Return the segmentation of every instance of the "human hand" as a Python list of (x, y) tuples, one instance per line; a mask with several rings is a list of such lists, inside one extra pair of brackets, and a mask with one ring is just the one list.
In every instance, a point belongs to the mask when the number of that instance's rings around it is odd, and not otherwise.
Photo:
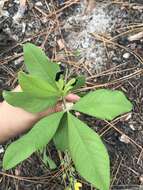
[[(0, 143), (1, 143), (9, 139), (25, 132), (31, 128), (32, 128), (35, 123), (42, 118), (55, 112), (58, 112), (63, 110), (63, 107), (61, 102), (58, 102), (56, 106), (48, 109), (42, 112), (34, 114), (32, 113), (30, 113), (20, 108), (14, 107), (10, 105), (5, 101), (0, 104)], [(80, 97), (74, 94), (70, 94), (65, 98), (67, 102), (71, 102), (74, 103), (79, 100)], [(19, 91), (21, 90), (19, 86), (13, 91)]]

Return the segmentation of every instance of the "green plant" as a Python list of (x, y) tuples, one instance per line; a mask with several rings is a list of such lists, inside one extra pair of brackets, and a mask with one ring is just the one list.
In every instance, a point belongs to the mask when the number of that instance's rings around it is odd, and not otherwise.
[(68, 109), (65, 97), (68, 94), (74, 89), (78, 88), (84, 84), (84, 80), (83, 77), (78, 77), (65, 82), (63, 74), (57, 82), (55, 79), (57, 74), (60, 70), (59, 66), (49, 60), (41, 49), (30, 43), (24, 45), (24, 61), (29, 74), (22, 72), (19, 73), (18, 77), (22, 92), (11, 92), (5, 91), (3, 95), (6, 101), (10, 104), (14, 106), (20, 107), (32, 113), (43, 111), (49, 107), (56, 105), (57, 101), (62, 100), (64, 105), (64, 110), (46, 117), (37, 122), (33, 128), (25, 135), (16, 141), (9, 145), (5, 153), (3, 161), (3, 168), (7, 170), (14, 167), (27, 158), (36, 151), (40, 150), (53, 139), (54, 143), (59, 151), (68, 151), (72, 159), (76, 169), (82, 177), (99, 189), (104, 190), (108, 190), (110, 185), (110, 170), (109, 157), (107, 151), (98, 134), (77, 118), (72, 114), (74, 110), (97, 118), (111, 121), (116, 117), (124, 113), (131, 111), (132, 105), (121, 91), (115, 91), (104, 89), (97, 90), (90, 92), (82, 98), (69, 109)]

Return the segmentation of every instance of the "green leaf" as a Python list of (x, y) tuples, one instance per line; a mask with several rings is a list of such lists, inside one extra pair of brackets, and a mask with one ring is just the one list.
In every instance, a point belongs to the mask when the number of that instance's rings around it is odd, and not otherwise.
[(33, 97), (42, 98), (46, 98), (52, 96), (60, 96), (60, 92), (55, 88), (47, 82), (42, 79), (38, 78), (38, 77), (26, 74), (24, 72), (20, 72), (18, 77), (20, 85), (23, 91), (33, 96)]
[(55, 97), (50, 97), (46, 99), (42, 99), (33, 97), (26, 93), (22, 92), (14, 92), (4, 91), (3, 94), (4, 99), (10, 104), (16, 107), (18, 107), (22, 108), (27, 111), (30, 112), (35, 113), (43, 111), (50, 107), (53, 107), (57, 102), (57, 98)]
[(63, 151), (68, 150), (68, 129), (67, 118), (67, 114), (66, 112), (63, 116), (63, 118), (61, 120), (59, 127), (54, 136), (54, 141), (55, 145), (58, 150)]
[(57, 86), (60, 91), (62, 91), (64, 87), (64, 83), (65, 83), (63, 79), (61, 79), (63, 78), (59, 79), (56, 83)]
[(36, 151), (40, 149), (50, 142), (56, 131), (59, 125), (59, 123), (63, 115), (63, 112), (58, 112), (46, 117), (38, 122), (36, 124), (30, 131), (30, 132), (25, 135), (21, 138), (13, 143), (9, 145), (5, 153), (3, 161), (3, 168), (6, 170), (10, 169), (14, 167), (21, 162), (26, 159)]
[(117, 90), (115, 91), (103, 89), (100, 89), (89, 93), (82, 98), (74, 105), (73, 109), (98, 118), (101, 119), (113, 120), (115, 118), (120, 115), (130, 111), (132, 110), (132, 105), (130, 102), (123, 93), (123, 92)]
[(43, 161), (45, 165), (50, 167), (50, 169), (56, 169), (57, 167), (54, 161), (48, 156), (47, 157), (46, 151), (46, 147), (43, 152), (43, 154), (42, 161)]
[(44, 158), (47, 163), (49, 166), (51, 170), (58, 168), (57, 167), (54, 161), (48, 156), (47, 156)]
[(97, 188), (101, 190), (109, 190), (110, 180), (110, 172), (109, 159), (108, 154), (105, 147), (97, 133), (96, 133), (85, 124), (69, 113), (68, 116), (68, 130), (69, 144), (69, 148), (71, 156), (76, 168), (80, 175)]
[(68, 82), (66, 85), (66, 86), (70, 86), (74, 84), (76, 81), (76, 80), (77, 79), (73, 78), (69, 81)]
[(76, 78), (76, 84), (74, 85), (72, 90), (75, 90), (85, 85), (86, 79), (85, 81), (85, 76), (82, 76), (82, 75)]
[(66, 96), (73, 87), (74, 86), (65, 86), (64, 90), (63, 91), (63, 95)]
[(56, 73), (60, 71), (59, 65), (56, 64), (50, 61), (43, 51), (38, 47), (33, 44), (29, 43), (26, 43), (24, 46), (24, 61), (30, 74), (32, 74), (38, 76), (43, 79), (45, 79), (50, 83), (55, 86), (56, 85), (55, 82)]

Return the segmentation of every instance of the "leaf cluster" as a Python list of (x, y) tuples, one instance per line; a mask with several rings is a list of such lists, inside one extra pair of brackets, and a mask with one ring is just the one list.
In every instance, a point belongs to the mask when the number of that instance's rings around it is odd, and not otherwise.
[[(7, 170), (14, 167), (21, 162), (30, 156), (30, 155), (46, 146), (52, 139), (58, 150), (64, 151), (68, 151), (70, 154), (76, 169), (80, 175), (97, 188), (103, 190), (108, 190), (110, 185), (110, 166), (108, 153), (98, 134), (77, 118), (69, 111), (66, 110), (53, 114), (42, 119), (34, 125), (34, 127), (25, 135), (16, 141), (9, 145), (5, 153), (3, 161), (3, 168)], [(4, 92), (4, 98), (11, 105), (25, 109), (26, 111), (34, 113), (43, 111), (48, 108), (56, 105), (59, 100), (65, 100), (65, 96), (85, 83), (83, 76), (71, 79), (66, 83), (62, 75), (57, 82), (56, 76), (60, 69), (59, 65), (50, 61), (42, 50), (32, 44), (29, 43), (24, 46), (24, 60), (28, 73), (20, 72), (18, 76), (19, 83), (23, 92)], [(77, 111), (97, 118), (111, 121), (118, 116), (124, 113), (131, 111), (132, 105), (126, 97), (121, 91), (114, 91), (106, 89), (101, 89), (90, 92), (79, 100), (72, 108), (73, 111)]]

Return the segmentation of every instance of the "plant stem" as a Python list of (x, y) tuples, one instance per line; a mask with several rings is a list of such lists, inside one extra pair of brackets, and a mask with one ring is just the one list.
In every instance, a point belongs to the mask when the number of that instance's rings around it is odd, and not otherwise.
[(66, 101), (64, 97), (62, 97), (63, 104), (64, 106), (65, 111), (66, 109)]
[[(60, 160), (62, 164), (61, 167), (62, 165), (62, 169), (64, 172), (65, 169), (64, 168), (62, 155), (61, 151), (58, 151), (58, 153)], [(66, 181), (63, 175), (62, 176), (65, 188), (67, 187)]]

